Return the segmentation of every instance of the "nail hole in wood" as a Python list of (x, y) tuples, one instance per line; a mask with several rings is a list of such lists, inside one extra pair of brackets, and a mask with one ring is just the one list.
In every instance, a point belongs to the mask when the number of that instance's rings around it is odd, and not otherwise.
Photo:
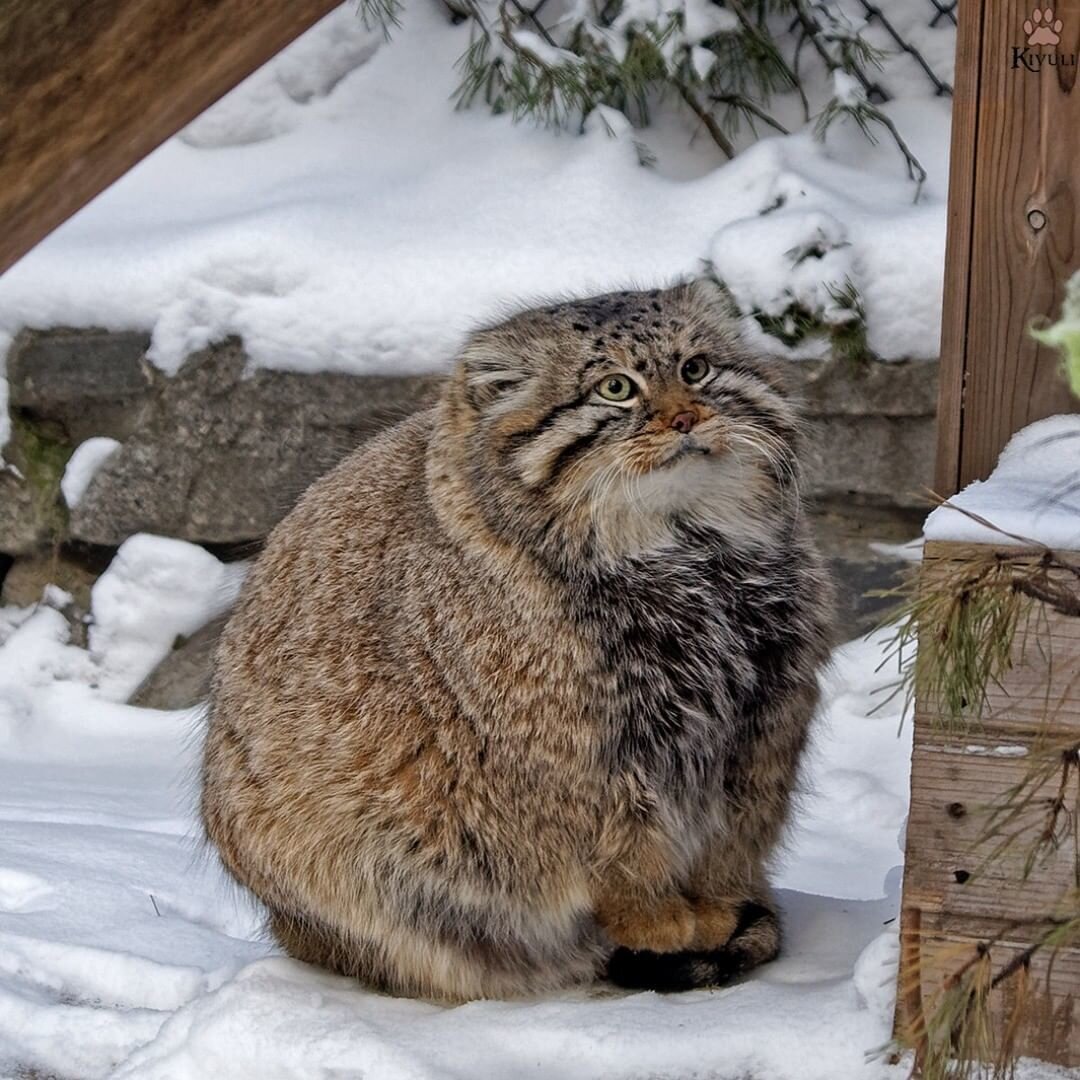
[(954, 870), (954, 877), (957, 883), (962, 884), (966, 883), (969, 879), (971, 875), (968, 871), (962, 869)]
[(961, 802), (952, 802), (946, 808), (949, 816), (955, 819), (961, 819), (966, 816), (966, 807)]
[(1041, 209), (1033, 209), (1027, 213), (1027, 219), (1030, 226), (1036, 232), (1040, 231), (1047, 225), (1047, 216)]

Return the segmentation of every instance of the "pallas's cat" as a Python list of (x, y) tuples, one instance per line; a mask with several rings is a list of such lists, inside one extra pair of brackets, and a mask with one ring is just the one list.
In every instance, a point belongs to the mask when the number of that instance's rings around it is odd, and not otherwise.
[(827, 650), (830, 592), (800, 505), (797, 417), (774, 378), (741, 340), (725, 293), (698, 281), (662, 291), (616, 293), (525, 312), (471, 335), (438, 402), (367, 443), (310, 489), (270, 537), (218, 646), (201, 795), (204, 824), (230, 872), (268, 906), (273, 933), (289, 953), (391, 992), (451, 1001), (538, 993), (606, 975), (621, 985), (669, 990), (717, 984), (777, 955), (781, 933), (765, 870), (785, 823)]

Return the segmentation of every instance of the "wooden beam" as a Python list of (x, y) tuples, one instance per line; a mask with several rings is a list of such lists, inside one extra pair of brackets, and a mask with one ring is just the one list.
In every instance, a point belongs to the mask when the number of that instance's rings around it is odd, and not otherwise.
[(116, 179), (333, 8), (340, 0), (0, 0), (0, 273)]
[(1080, 266), (1080, 140), (1075, 136), (1080, 129), (1080, 0), (1059, 0), (1049, 29), (1057, 44), (1028, 44), (1037, 26), (1031, 22), (1035, 5), (1017, 0), (986, 4), (978, 0), (960, 0), (940, 389), (937, 489), (945, 496), (990, 472), (1002, 447), (1015, 431), (1039, 418), (1078, 408), (1061, 378), (1059, 353), (1035, 342), (1027, 333), (1033, 318), (1058, 315), (1067, 277)]

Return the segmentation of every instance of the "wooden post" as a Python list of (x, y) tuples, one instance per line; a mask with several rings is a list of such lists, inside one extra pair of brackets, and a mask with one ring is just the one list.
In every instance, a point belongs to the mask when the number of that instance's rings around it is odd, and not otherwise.
[[(937, 1012), (943, 990), (989, 941), (992, 970), (998, 977), (1012, 960), (1022, 958), (1049, 928), (1036, 920), (1057, 913), (1075, 885), (1078, 857), (1069, 840), (1035, 860), (1025, 881), (1025, 866), (1064, 788), (1062, 815), (1072, 814), (1078, 774), (1063, 762), (1062, 750), (1080, 743), (1080, 702), (1077, 695), (1080, 667), (1080, 621), (1036, 602), (1014, 638), (1011, 669), (987, 691), (987, 709), (970, 730), (950, 732), (939, 703), (922, 695), (916, 700), (911, 785), (901, 917), (901, 952), (897, 1004), (897, 1030), (903, 1042), (920, 1052), (928, 1015)], [(1015, 1052), (1068, 1066), (1080, 1066), (1080, 947), (1072, 940), (1055, 953), (1041, 948), (1015, 977), (1001, 978), (988, 997), (996, 1042), (1000, 1048), (1011, 1038)], [(997, 548), (949, 542), (927, 543), (922, 574), (926, 587), (977, 560), (995, 560)], [(990, 811), (1001, 808), (1029, 775), (1038, 777), (1029, 790), (1032, 799), (995, 832), (990, 829)], [(1080, 553), (1058, 553), (1063, 560), (1080, 568)], [(1031, 772), (1035, 764), (1046, 761), (1045, 772)], [(1011, 844), (1003, 844), (1005, 834), (1016, 835)], [(1018, 549), (1001, 549), (1014, 558)]]
[(334, 7), (340, 0), (29, 0), (0, 3), (0, 274), (73, 213)]
[(1027, 332), (1033, 318), (1058, 315), (1067, 278), (1080, 263), (1080, 0), (1057, 0), (1051, 19), (1042, 20), (1052, 0), (960, 0), (950, 184), (939, 415), (937, 490), (944, 496), (990, 473), (1003, 446), (1014, 432), (1039, 418), (1078, 408), (1059, 375), (1060, 359), (1056, 351), (1036, 343)]

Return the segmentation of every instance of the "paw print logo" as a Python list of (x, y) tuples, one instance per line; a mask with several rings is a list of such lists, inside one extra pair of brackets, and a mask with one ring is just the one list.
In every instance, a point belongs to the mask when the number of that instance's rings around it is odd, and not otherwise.
[(1050, 8), (1043, 10), (1035, 8), (1030, 19), (1025, 20), (1023, 26), (1025, 32), (1028, 36), (1027, 43), (1032, 46), (1057, 45), (1061, 39), (1060, 35), (1064, 25), (1060, 18), (1055, 19), (1054, 11)]

